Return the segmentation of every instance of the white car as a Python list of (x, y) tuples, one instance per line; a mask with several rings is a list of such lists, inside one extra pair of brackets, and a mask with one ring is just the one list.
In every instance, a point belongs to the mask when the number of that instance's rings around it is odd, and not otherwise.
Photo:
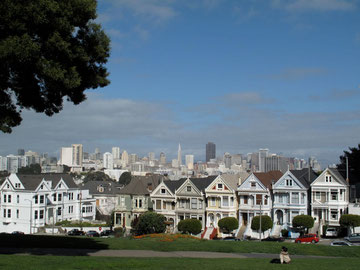
[(336, 237), (338, 236), (338, 232), (336, 228), (330, 227), (332, 228), (327, 228), (325, 234), (326, 237)]

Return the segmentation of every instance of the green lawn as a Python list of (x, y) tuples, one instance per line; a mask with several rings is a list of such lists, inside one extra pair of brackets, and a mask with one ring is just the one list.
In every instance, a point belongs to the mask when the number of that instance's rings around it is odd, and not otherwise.
[(337, 269), (359, 269), (360, 259), (356, 258), (340, 259), (342, 258), (332, 259), (295, 259), (288, 265), (271, 264), (269, 259), (203, 259), (181, 258), (121, 258), (99, 257), (73, 257), (51, 256), (27, 256), (5, 255), (0, 255), (0, 270), (15, 269), (39, 270), (60, 269), (75, 269), (79, 270), (84, 269), (105, 269), (171, 269), (204, 269), (208, 270), (215, 269), (283, 269), (314, 269), (318, 270)]
[(106, 239), (102, 238), (74, 237), (23, 235), (6, 235), (0, 235), (0, 247), (55, 248), (101, 249), (115, 249), (169, 251), (206, 251), (215, 252), (238, 253), (271, 253), (278, 254), (281, 249), (281, 246), (285, 245), (288, 247), (290, 254), (327, 256), (354, 257), (360, 257), (360, 246), (348, 247), (335, 247), (316, 244), (275, 243), (271, 242), (261, 242), (245, 241), (241, 242), (225, 241), (215, 241), (188, 239), (183, 239), (179, 238), (172, 242), (166, 241), (162, 238), (131, 239), (127, 238), (110, 238)]

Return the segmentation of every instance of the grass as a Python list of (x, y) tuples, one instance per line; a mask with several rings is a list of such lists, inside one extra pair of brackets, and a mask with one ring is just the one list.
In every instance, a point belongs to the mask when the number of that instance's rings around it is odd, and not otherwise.
[(271, 264), (269, 259), (203, 259), (181, 258), (121, 258), (99, 257), (73, 257), (51, 256), (27, 256), (5, 255), (0, 255), (0, 268), (3, 270), (11, 269), (44, 270), (78, 269), (76, 270), (88, 269), (143, 269), (196, 269), (205, 269), (209, 270), (216, 269), (271, 269), (305, 269), (316, 268), (317, 270), (340, 269), (359, 269), (360, 259), (356, 258), (340, 259), (293, 259), (290, 265)]
[(142, 250), (167, 251), (203, 251), (233, 253), (267, 253), (278, 254), (284, 244), (288, 247), (290, 254), (346, 257), (360, 257), (360, 246), (346, 247), (335, 247), (316, 244), (305, 244), (245, 241), (243, 242), (223, 241), (212, 241), (189, 238), (178, 238), (173, 236), (163, 235), (138, 239), (122, 238), (110, 238), (106, 239), (102, 238), (75, 237), (59, 236), (16, 235), (11, 235), (5, 234), (0, 236), (0, 247), (14, 247), (37, 248), (63, 248), (86, 249)]

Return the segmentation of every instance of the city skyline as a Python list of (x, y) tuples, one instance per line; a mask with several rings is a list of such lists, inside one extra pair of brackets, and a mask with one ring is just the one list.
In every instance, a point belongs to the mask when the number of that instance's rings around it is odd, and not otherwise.
[(360, 131), (360, 83), (359, 79), (360, 67), (357, 62), (360, 57), (360, 25), (359, 1), (347, 0), (305, 1), (297, 0), (249, 1), (161, 1), (149, 0), (117, 1), (105, 0), (98, 3), (98, 19), (111, 39), (111, 55), (107, 66), (110, 73), (110, 85), (102, 89), (87, 91), (87, 101), (75, 106), (65, 102), (63, 112), (50, 118), (24, 109), (22, 124), (10, 134), (0, 133), (0, 155), (17, 152), (17, 148), (26, 148), (59, 156), (61, 146), (82, 143), (87, 151), (97, 148), (111, 152), (111, 147), (118, 144), (121, 149), (144, 156), (149, 152), (163, 153), (176, 158), (177, 145), (180, 141), (184, 154), (194, 154), (195, 159), (204, 159), (204, 144), (212, 141), (216, 143), (218, 153), (248, 153), (265, 147), (283, 155), (304, 158), (315, 156), (324, 165), (337, 163), (343, 151), (358, 144)]

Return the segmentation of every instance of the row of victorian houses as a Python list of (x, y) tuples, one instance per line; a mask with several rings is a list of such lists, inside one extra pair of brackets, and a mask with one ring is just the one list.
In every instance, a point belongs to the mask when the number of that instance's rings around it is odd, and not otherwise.
[(238, 219), (240, 226), (236, 233), (238, 237), (258, 237), (259, 235), (250, 228), (253, 217), (259, 215), (269, 215), (275, 224), (268, 234), (279, 235), (283, 228), (293, 233), (292, 220), (296, 215), (307, 214), (313, 216), (315, 220), (314, 232), (322, 233), (322, 225), (339, 226), (339, 220), (341, 215), (348, 212), (349, 198), (349, 184), (336, 169), (327, 168), (318, 176), (310, 169), (296, 170), (289, 170), (283, 174), (279, 171), (273, 171), (265, 173), (256, 173), (237, 175), (222, 175), (203, 178), (186, 178), (175, 181), (166, 180), (163, 176), (157, 175), (142, 177), (133, 177), (130, 183), (123, 188), (112, 182), (89, 182), (82, 186), (76, 185), (70, 175), (64, 174), (18, 175), (12, 173), (0, 185), (0, 232), (11, 232), (15, 230), (34, 233), (46, 225), (52, 225), (59, 221), (66, 220), (74, 221), (95, 220), (96, 211), (104, 215), (114, 214), (114, 226), (130, 230), (132, 221), (144, 212), (151, 210), (164, 215), (168, 225), (167, 232), (176, 232), (177, 225), (182, 219), (195, 218), (201, 222), (203, 231), (202, 236), (206, 238), (218, 233), (218, 221), (225, 217), (234, 217)]
[(225, 217), (234, 217), (238, 219), (240, 226), (236, 233), (238, 237), (259, 237), (258, 232), (251, 230), (251, 222), (254, 216), (261, 215), (269, 215), (275, 224), (268, 234), (279, 235), (282, 229), (288, 230), (293, 237), (297, 234), (292, 225), (292, 220), (295, 216), (304, 214), (313, 216), (315, 220), (313, 232), (322, 233), (323, 225), (338, 226), (341, 215), (348, 212), (349, 198), (349, 184), (336, 169), (326, 168), (319, 176), (309, 169), (297, 170), (289, 170), (283, 174), (279, 171), (273, 171), (265, 173), (253, 173), (249, 175), (228, 175), (210, 176), (206, 178), (186, 178), (175, 181), (164, 180), (150, 181), (142, 181), (138, 179), (119, 191), (118, 200), (115, 210), (115, 226), (130, 229), (132, 220), (149, 209), (164, 215), (168, 225), (167, 232), (175, 232), (177, 224), (183, 219), (194, 218), (201, 222), (203, 230), (203, 237), (208, 238), (218, 230), (218, 221)]

